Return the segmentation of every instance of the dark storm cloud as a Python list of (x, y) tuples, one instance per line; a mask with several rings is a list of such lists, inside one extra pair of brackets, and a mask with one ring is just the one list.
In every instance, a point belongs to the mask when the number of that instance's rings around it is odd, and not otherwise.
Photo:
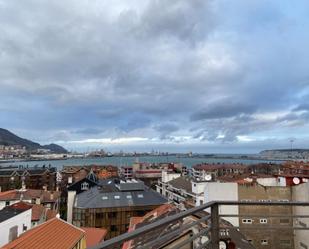
[(211, 104), (202, 110), (192, 115), (191, 118), (193, 121), (209, 119), (214, 119), (227, 118), (241, 115), (246, 114), (251, 114), (255, 112), (256, 110), (256, 106), (254, 106), (248, 102), (244, 103), (239, 103), (232, 101), (234, 100), (226, 99), (222, 99), (219, 103)]
[(278, 135), (281, 139), (288, 126), (296, 135), (303, 136), (302, 130), (307, 128), (308, 91), (309, 52), (306, 48), (309, 40), (308, 28), (307, 1), (300, 1), (292, 6), (289, 1), (244, 0), (233, 2), (224, 0), (126, 1), (45, 1), (31, 0), (26, 2), (0, 0), (0, 98), (0, 122), (3, 127), (10, 128), (26, 137), (47, 142), (55, 140), (76, 141), (91, 138), (143, 137), (165, 141), (183, 141), (181, 137), (190, 137), (196, 142), (213, 141), (219, 144), (223, 141), (234, 142), (239, 141), (239, 136), (251, 136), (255, 139), (268, 137), (270, 132)]

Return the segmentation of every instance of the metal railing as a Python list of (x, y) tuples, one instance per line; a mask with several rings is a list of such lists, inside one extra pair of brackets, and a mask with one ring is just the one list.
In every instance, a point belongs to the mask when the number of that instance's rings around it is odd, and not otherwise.
[[(293, 208), (298, 207), (302, 207), (306, 208), (306, 213), (309, 213), (309, 202), (294, 202), (272, 201), (263, 202), (259, 201), (212, 201), (197, 207), (192, 208), (154, 222), (136, 229), (134, 231), (126, 233), (103, 242), (96, 246), (88, 249), (103, 249), (122, 248), (123, 243), (130, 241), (135, 243), (127, 248), (149, 249), (152, 248), (164, 248), (164, 242), (171, 241), (178, 236), (195, 227), (197, 232), (191, 234), (169, 248), (182, 248), (187, 244), (192, 244), (194, 241), (194, 246), (188, 248), (200, 249), (205, 248), (214, 249), (218, 249), (220, 241), (231, 240), (230, 233), (238, 234), (241, 245), (237, 245), (237, 248), (256, 248), (244, 237), (243, 232), (247, 230), (256, 230), (260, 229), (264, 230), (309, 230), (308, 226), (295, 226), (295, 219), (309, 219), (309, 215), (301, 214), (294, 214)], [(292, 212), (280, 214), (271, 212), (262, 214), (258, 213), (230, 214), (218, 211), (222, 206), (255, 207), (290, 207)], [(291, 224), (285, 225), (265, 225), (239, 226), (233, 225), (225, 219), (234, 218), (238, 219), (243, 217), (250, 218), (288, 218)], [(194, 217), (189, 223), (184, 222), (184, 219)]]

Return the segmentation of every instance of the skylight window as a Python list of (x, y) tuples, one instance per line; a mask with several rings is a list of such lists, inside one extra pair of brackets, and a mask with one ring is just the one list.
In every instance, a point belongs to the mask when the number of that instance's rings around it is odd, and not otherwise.
[(137, 197), (140, 198), (144, 198), (143, 194), (138, 194)]
[(114, 195), (114, 199), (120, 199), (120, 196), (116, 195), (115, 197)]
[(87, 182), (83, 182), (81, 185), (81, 190), (88, 190), (89, 188), (89, 184)]
[(131, 195), (127, 195), (126, 198), (128, 199), (132, 199), (132, 196)]
[(107, 196), (103, 196), (102, 199), (103, 200), (107, 200), (109, 198)]

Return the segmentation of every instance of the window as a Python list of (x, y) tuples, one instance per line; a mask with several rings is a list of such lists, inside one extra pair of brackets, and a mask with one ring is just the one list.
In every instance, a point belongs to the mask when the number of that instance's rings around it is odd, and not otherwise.
[(298, 224), (302, 227), (307, 227), (307, 224), (301, 221), (298, 221)]
[(260, 223), (262, 224), (266, 224), (267, 223), (267, 219), (266, 218), (262, 218), (261, 220), (260, 218)]
[(106, 196), (102, 196), (102, 200), (108, 200), (108, 197)]
[(242, 219), (242, 223), (247, 224), (252, 224), (252, 219)]
[(104, 215), (103, 213), (96, 213), (96, 220), (100, 220), (103, 219)]
[(6, 201), (5, 204), (5, 206), (9, 206), (10, 205), (10, 201)]
[(27, 231), (27, 227), (24, 223), (23, 225), (23, 232), (26, 231)]
[(117, 227), (118, 226), (112, 225), (111, 226), (111, 231), (114, 232), (118, 230)]
[(268, 240), (266, 239), (262, 239), (261, 241), (261, 245), (268, 245)]
[[(127, 195), (126, 198), (128, 199), (132, 199), (132, 196), (131, 195)], [(161, 193), (161, 190), (160, 191)]]
[(280, 219), (280, 224), (285, 224), (289, 223), (289, 219)]
[(279, 202), (289, 202), (289, 200), (287, 199), (280, 199)]
[(10, 242), (16, 239), (18, 235), (18, 226), (14, 226), (10, 228), (9, 231), (9, 242)]
[(117, 212), (110, 212), (109, 214), (108, 212), (108, 217), (111, 218), (116, 218), (117, 216)]
[(143, 194), (138, 194), (137, 197), (139, 198), (143, 198), (144, 197)]
[(83, 182), (81, 185), (81, 190), (88, 190), (89, 188), (89, 184), (87, 182)]
[(120, 199), (120, 196), (116, 195), (115, 197), (114, 195), (114, 199)]
[(291, 241), (289, 240), (280, 240), (280, 245), (285, 246), (290, 246), (291, 245)]
[(72, 182), (72, 177), (68, 177), (68, 182), (70, 185), (73, 181)]

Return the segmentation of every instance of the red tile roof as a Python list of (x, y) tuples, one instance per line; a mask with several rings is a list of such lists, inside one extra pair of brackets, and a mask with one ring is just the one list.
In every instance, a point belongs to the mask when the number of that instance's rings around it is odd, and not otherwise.
[(212, 163), (214, 164), (201, 164), (195, 165), (192, 167), (196, 170), (206, 170), (213, 171), (221, 169), (237, 169), (242, 170), (247, 169), (247, 166), (246, 166), (242, 164), (237, 163), (227, 164), (221, 163), (223, 164), (216, 164)]
[[(57, 213), (55, 210), (46, 209), (43, 205), (36, 204), (32, 204), (25, 202), (21, 201), (17, 203), (16, 203), (10, 206), (16, 209), (26, 210), (32, 208), (32, 214), (31, 221), (39, 221), (44, 214), (46, 216), (46, 220), (56, 217)], [(43, 211), (47, 210), (46, 211), (46, 212)]]
[(16, 191), (17, 190), (8, 190), (10, 191), (0, 192), (0, 200), (8, 200), (14, 198), (16, 194), (15, 195)]
[(35, 203), (32, 207), (32, 216), (31, 220), (34, 221), (39, 221), (44, 213), (44, 209), (45, 210), (44, 206), (36, 204)]
[(94, 246), (98, 244), (103, 241), (107, 233), (107, 230), (105, 229), (99, 228), (81, 227), (81, 229), (85, 231), (86, 235), (86, 242), (87, 248), (90, 247)]
[(55, 202), (60, 196), (60, 192), (56, 191), (49, 191), (34, 189), (27, 189), (23, 191), (19, 190), (11, 190), (3, 192), (0, 193), (0, 199), (1, 201), (10, 200), (14, 200), (27, 199), (27, 200), (35, 198), (40, 198), (42, 203), (47, 202)]
[[(143, 217), (132, 217), (131, 216), (130, 221), (128, 232), (131, 232), (135, 230), (136, 225), (142, 222), (143, 221)], [(129, 249), (131, 248), (132, 240), (124, 242), (122, 249)]]
[[(128, 232), (134, 231), (135, 230), (137, 225), (144, 222), (151, 222), (162, 215), (167, 213), (171, 211), (176, 209), (175, 206), (174, 206), (170, 204), (164, 204), (153, 210), (149, 212), (145, 215), (142, 217), (133, 217), (130, 219), (130, 223), (129, 227)], [(133, 241), (131, 239), (130, 241), (126, 241), (123, 245), (122, 249), (130, 249)]]
[(57, 216), (57, 212), (54, 210), (47, 209), (46, 212), (46, 220), (49, 220), (56, 217)]
[(18, 202), (14, 204), (10, 205), (12, 207), (16, 209), (22, 210), (26, 210), (32, 208), (32, 205), (28, 203), (21, 201), (19, 202)]
[(84, 238), (85, 232), (78, 228), (58, 218), (54, 218), (46, 222), (31, 229), (24, 233), (15, 240), (9, 243), (2, 247), (2, 249), (40, 249), (44, 248), (55, 249), (70, 249), (74, 247), (80, 240)]

